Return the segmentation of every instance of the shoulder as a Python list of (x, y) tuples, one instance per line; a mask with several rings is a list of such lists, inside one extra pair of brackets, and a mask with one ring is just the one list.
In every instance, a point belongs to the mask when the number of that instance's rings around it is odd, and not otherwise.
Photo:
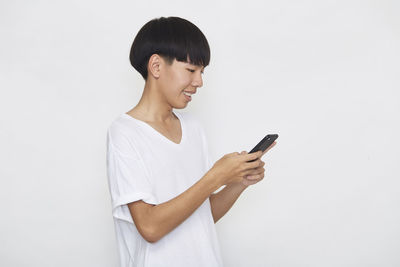
[(114, 137), (122, 135), (127, 131), (127, 126), (126, 117), (125, 119), (121, 113), (120, 115), (115, 118), (114, 119), (110, 124), (107, 130), (108, 135)]
[(113, 145), (111, 146), (120, 150), (125, 150), (134, 147), (133, 143), (136, 138), (134, 137), (138, 136), (138, 128), (136, 123), (128, 117), (123, 114), (118, 115), (110, 124), (107, 130), (107, 142)]

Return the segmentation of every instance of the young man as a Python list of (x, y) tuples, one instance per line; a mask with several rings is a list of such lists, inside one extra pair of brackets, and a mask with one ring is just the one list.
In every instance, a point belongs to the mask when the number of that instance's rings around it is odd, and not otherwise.
[[(210, 59), (210, 51), (208, 43), (202, 32), (193, 23), (178, 17), (163, 17), (149, 21), (141, 28), (133, 42), (130, 55), (131, 64), (141, 74), (145, 81), (143, 94), (138, 104), (128, 112), (122, 114), (111, 123), (107, 135), (107, 169), (117, 241), (121, 266), (171, 266), (178, 267), (223, 266), (215, 228), (215, 224), (231, 207), (246, 187), (263, 179), (264, 175), (264, 163), (261, 158), (264, 153), (258, 152), (249, 154), (245, 151), (227, 154), (213, 164), (209, 155), (206, 135), (200, 123), (192, 114), (172, 110), (185, 108), (199, 88), (203, 85), (202, 74)], [(213, 193), (224, 184), (225, 188), (217, 193)], [(254, 159), (258, 159), (253, 162), (246, 162)]]

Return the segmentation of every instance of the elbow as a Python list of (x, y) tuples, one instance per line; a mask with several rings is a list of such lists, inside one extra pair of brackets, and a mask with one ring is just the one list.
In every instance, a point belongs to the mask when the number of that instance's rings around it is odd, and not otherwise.
[(137, 230), (143, 239), (150, 243), (154, 243), (158, 241), (162, 236), (160, 231), (161, 229), (157, 222), (158, 221), (153, 215), (151, 211), (154, 205), (146, 203), (142, 201), (136, 201), (128, 204), (133, 222), (135, 225)]
[(157, 227), (146, 227), (145, 229), (141, 228), (140, 227), (139, 232), (144, 239), (148, 242), (150, 243), (154, 243), (161, 239), (161, 237), (156, 228)]
[(144, 237), (146, 241), (150, 243), (154, 243), (161, 239), (155, 232), (150, 232), (146, 234), (146, 237)]

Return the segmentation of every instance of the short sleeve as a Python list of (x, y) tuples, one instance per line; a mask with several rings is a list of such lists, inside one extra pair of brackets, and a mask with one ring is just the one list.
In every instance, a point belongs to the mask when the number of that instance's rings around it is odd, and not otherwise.
[(152, 187), (142, 159), (133, 146), (125, 134), (121, 132), (109, 130), (107, 134), (107, 170), (109, 190), (111, 195), (113, 217), (132, 223), (133, 221), (127, 204), (138, 200), (142, 200), (147, 203), (154, 204), (158, 204), (152, 191)]

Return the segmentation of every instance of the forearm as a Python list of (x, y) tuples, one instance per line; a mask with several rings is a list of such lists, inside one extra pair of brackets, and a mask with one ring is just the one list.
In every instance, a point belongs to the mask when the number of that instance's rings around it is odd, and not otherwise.
[(155, 241), (160, 239), (175, 228), (190, 216), (213, 192), (217, 190), (220, 186), (215, 178), (211, 173), (207, 172), (200, 180), (184, 192), (176, 197), (164, 203), (155, 206), (150, 209), (150, 216), (152, 223), (153, 234)]
[(210, 195), (210, 202), (213, 218), (215, 223), (228, 212), (233, 205), (241, 194), (241, 193), (248, 187), (242, 184), (239, 183), (235, 184), (230, 184), (226, 185), (224, 189), (223, 189), (217, 193)]

